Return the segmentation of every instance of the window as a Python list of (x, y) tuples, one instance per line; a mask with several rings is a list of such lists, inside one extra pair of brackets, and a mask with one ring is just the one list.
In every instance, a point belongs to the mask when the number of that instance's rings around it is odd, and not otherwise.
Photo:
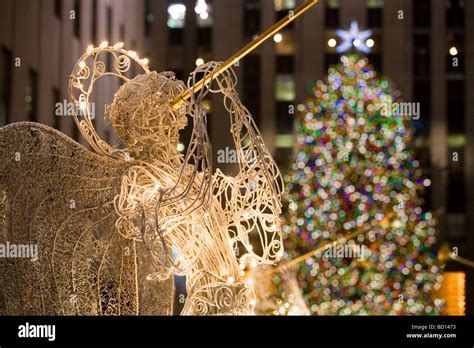
[(416, 34), (413, 36), (414, 58), (413, 64), (414, 74), (419, 77), (428, 77), (430, 73), (430, 66), (431, 62), (430, 57), (430, 38), (429, 34)]
[(382, 57), (381, 53), (371, 52), (371, 53), (367, 55), (367, 57), (370, 63), (378, 73), (383, 73), (382, 66)]
[(11, 52), (7, 49), (3, 47), (1, 52), (0, 61), (0, 127), (9, 123), (9, 119), (11, 98), (11, 89), (12, 67), (12, 56)]
[(420, 103), (420, 111), (423, 116), (416, 122), (421, 122), (425, 123), (424, 129), (421, 130), (428, 133), (429, 125), (429, 121), (431, 118), (431, 85), (429, 80), (424, 78), (416, 78), (415, 76), (414, 82), (413, 95), (413, 99)]
[(296, 6), (296, 0), (274, 0), (274, 5), (275, 11), (279, 12), (280, 11), (288, 11), (294, 9)]
[(328, 53), (326, 54), (325, 55), (325, 71), (327, 71), (328, 70), (330, 66), (338, 64), (340, 62), (340, 58), (338, 54), (336, 53)]
[(328, 0), (326, 4), (326, 7), (325, 12), (326, 10), (325, 19), (325, 24), (326, 28), (338, 28), (339, 26), (339, 1), (337, 0)]
[[(374, 34), (373, 36), (366, 41), (366, 45), (373, 46), (369, 48), (372, 50), (367, 55), (367, 57), (370, 63), (379, 73), (383, 73), (382, 58), (382, 49), (381, 51), (382, 43), (382, 36), (378, 34)], [(370, 44), (368, 44), (368, 43), (370, 39)]]
[(32, 69), (29, 69), (28, 78), (28, 84), (25, 88), (25, 110), (27, 113), (29, 121), (36, 122), (38, 119), (37, 109), (38, 105), (38, 76), (37, 72)]
[(447, 33), (447, 47), (448, 49), (446, 63), (447, 65), (445, 70), (449, 73), (463, 73), (465, 68), (464, 63), (465, 58), (464, 53), (464, 33), (457, 31), (451, 31)]
[(384, 6), (384, 0), (366, 0), (367, 8), (383, 8)]
[(431, 0), (417, 0), (413, 2), (413, 26), (416, 28), (424, 28), (428, 29), (431, 24)]
[(54, 8), (55, 16), (59, 19), (61, 18), (62, 10), (62, 0), (55, 0), (54, 4)]
[(196, 18), (197, 26), (200, 28), (205, 28), (212, 27), (213, 23), (213, 20), (212, 7), (210, 3), (210, 0), (196, 0), (195, 12), (197, 17)]
[(276, 79), (275, 90), (275, 98), (277, 101), (288, 102), (293, 102), (295, 99), (295, 83), (293, 75), (277, 75)]
[(464, 133), (465, 125), (465, 120), (464, 93), (465, 89), (463, 80), (447, 80), (447, 103), (446, 105), (447, 109), (448, 133), (451, 134)]
[[(465, 212), (466, 206), (465, 184), (464, 175), (461, 168), (458, 170), (453, 167), (450, 167), (448, 178), (448, 200), (447, 204), (448, 208), (448, 212), (461, 213)], [(458, 165), (455, 166), (458, 167)]]
[(277, 68), (277, 73), (280, 74), (293, 74), (294, 72), (294, 56), (292, 55), (290, 56), (277, 56), (276, 62)]
[(284, 30), (282, 31), (281, 31), (277, 34), (274, 36), (279, 36), (277, 41), (276, 42), (276, 54), (279, 55), (292, 55), (295, 53), (294, 32), (291, 30)]
[(340, 45), (341, 42), (339, 37), (337, 36), (336, 31), (337, 30), (326, 30), (326, 36), (324, 48), (325, 49), (325, 53), (336, 53), (336, 49), (338, 45)]
[(261, 0), (247, 0), (244, 4), (244, 38), (250, 38), (257, 34), (261, 31)]
[[(420, 136), (416, 135), (415, 145), (416, 157), (422, 166), (424, 174), (424, 178), (432, 180), (429, 176), (431, 164), (430, 153), (430, 149), (427, 143), (428, 141), (428, 134)], [(430, 194), (426, 191), (430, 191), (431, 185), (425, 188), (426, 193), (424, 194), (425, 199), (424, 205), (425, 209), (431, 210), (431, 206), (428, 207), (427, 205), (430, 204), (429, 200)]]
[(243, 64), (244, 74), (244, 103), (253, 116), (258, 126), (260, 123), (260, 85), (261, 63), (260, 57), (256, 55), (249, 55)]
[[(279, 21), (288, 16), (289, 15), (289, 11), (287, 10), (284, 10), (276, 12), (277, 21)], [(294, 21), (286, 25), (286, 30), (290, 30), (294, 28)]]
[(79, 39), (81, 36), (81, 1), (79, 0), (75, 0), (74, 3), (75, 18), (74, 23), (74, 33), (75, 37)]
[[(446, 235), (447, 239), (451, 241), (456, 240), (458, 241), (464, 239), (466, 236), (466, 216), (465, 211), (461, 212), (449, 212), (447, 215), (447, 228)], [(462, 201), (466, 201), (464, 197)]]
[(174, 29), (170, 29), (169, 32), (169, 44), (172, 46), (176, 46), (185, 44), (184, 43), (184, 29), (180, 28), (176, 28)]
[(277, 56), (277, 74), (293, 74), (295, 71), (295, 62), (294, 64), (295, 59), (294, 56)]
[(198, 46), (206, 51), (211, 51), (212, 43), (212, 28), (210, 27), (205, 27), (203, 28), (198, 28), (198, 39), (197, 37), (198, 42)]
[(171, 3), (168, 7), (168, 16), (167, 25), (169, 29), (169, 43), (171, 46), (184, 45), (184, 31), (186, 12), (186, 6), (182, 3)]
[[(432, 192), (432, 185), (431, 185), (427, 187), (426, 186), (424, 193), (424, 199), (423, 203), (421, 207), (424, 211), (430, 211), (433, 209), (432, 206), (432, 201), (431, 203), (433, 193)], [(432, 180), (432, 179), (429, 174), (429, 167), (427, 166), (428, 169), (424, 171), (424, 178), (427, 179)], [(428, 159), (430, 157), (429, 150), (430, 149), (423, 149), (427, 154)], [(417, 152), (417, 159), (419, 156), (421, 151), (419, 149)]]
[[(279, 21), (288, 16), (289, 12), (287, 11), (279, 11), (276, 13), (277, 21)], [(294, 22), (290, 22), (292, 23), (288, 23), (286, 27), (285, 27), (288, 31), (288, 29), (292, 29), (294, 26)]]
[(383, 15), (382, 11), (384, 4), (384, 0), (367, 0), (367, 11), (368, 27), (373, 28), (378, 28), (382, 27), (382, 21)]
[(451, 29), (458, 28), (464, 28), (464, 0), (446, 0), (446, 23), (447, 27)]
[(286, 171), (290, 168), (290, 164), (288, 159), (292, 157), (292, 148), (285, 148), (277, 147), (276, 152), (274, 158), (278, 166), (282, 171)]
[[(277, 121), (277, 134), (286, 134), (291, 133), (293, 124), (293, 115), (289, 114), (289, 109), (293, 102), (279, 101), (276, 103)], [(281, 144), (278, 145), (281, 147)]]

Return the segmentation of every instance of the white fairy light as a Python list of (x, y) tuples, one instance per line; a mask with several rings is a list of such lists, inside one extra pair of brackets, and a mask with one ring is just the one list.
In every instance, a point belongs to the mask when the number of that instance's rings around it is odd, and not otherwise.
[(124, 44), (123, 42), (117, 42), (114, 46), (113, 45), (114, 49), (119, 49), (123, 48)]
[(274, 40), (274, 42), (278, 43), (282, 42), (283, 38), (282, 34), (278, 33), (276, 34), (275, 34), (273, 38)]
[(173, 4), (168, 7), (168, 13), (172, 19), (176, 20), (183, 19), (185, 16), (186, 10), (186, 6), (178, 3), (179, 4)]

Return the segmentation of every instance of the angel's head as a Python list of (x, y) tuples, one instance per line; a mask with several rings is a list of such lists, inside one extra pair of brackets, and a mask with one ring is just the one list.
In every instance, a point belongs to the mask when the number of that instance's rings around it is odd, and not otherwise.
[(176, 155), (179, 138), (179, 133), (187, 124), (186, 114), (181, 110), (173, 110), (170, 103), (175, 97), (185, 90), (185, 86), (183, 82), (175, 79), (174, 74), (170, 73), (160, 73), (153, 72), (139, 75), (122, 86), (115, 95), (113, 103), (108, 106), (106, 114), (120, 138), (126, 145), (133, 156), (145, 160), (160, 160), (165, 161)]

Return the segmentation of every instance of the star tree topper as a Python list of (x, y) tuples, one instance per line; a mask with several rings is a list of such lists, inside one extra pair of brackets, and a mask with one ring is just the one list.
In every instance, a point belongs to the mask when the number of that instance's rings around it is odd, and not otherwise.
[(354, 47), (355, 49), (367, 54), (372, 50), (367, 46), (366, 41), (372, 34), (372, 30), (368, 30), (360, 31), (358, 22), (356, 21), (351, 22), (350, 30), (346, 31), (347, 30), (337, 29), (336, 34), (343, 40), (340, 45), (336, 47), (336, 52), (339, 53), (345, 52)]

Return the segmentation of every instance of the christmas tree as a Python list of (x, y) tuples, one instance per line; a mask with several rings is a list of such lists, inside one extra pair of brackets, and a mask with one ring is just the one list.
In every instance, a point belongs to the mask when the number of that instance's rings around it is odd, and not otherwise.
[[(338, 65), (329, 69), (327, 83), (320, 81), (314, 86), (312, 98), (298, 108), (299, 114), (295, 122), (296, 140), (294, 162), (285, 178), (287, 190), (284, 220), (285, 244), (288, 259), (294, 259), (332, 242), (351, 235), (356, 238), (312, 255), (298, 265), (297, 281), (312, 314), (321, 315), (422, 315), (437, 314), (444, 304), (432, 296), (442, 279), (436, 253), (433, 249), (435, 241), (435, 221), (431, 213), (422, 211), (424, 188), (430, 184), (428, 179), (423, 178), (420, 163), (416, 160), (411, 145), (413, 138), (411, 118), (406, 112), (414, 111), (400, 100), (400, 94), (390, 81), (377, 75), (364, 59), (353, 55), (343, 57)], [(284, 289), (284, 277), (276, 276), (274, 282), (280, 289)]]

